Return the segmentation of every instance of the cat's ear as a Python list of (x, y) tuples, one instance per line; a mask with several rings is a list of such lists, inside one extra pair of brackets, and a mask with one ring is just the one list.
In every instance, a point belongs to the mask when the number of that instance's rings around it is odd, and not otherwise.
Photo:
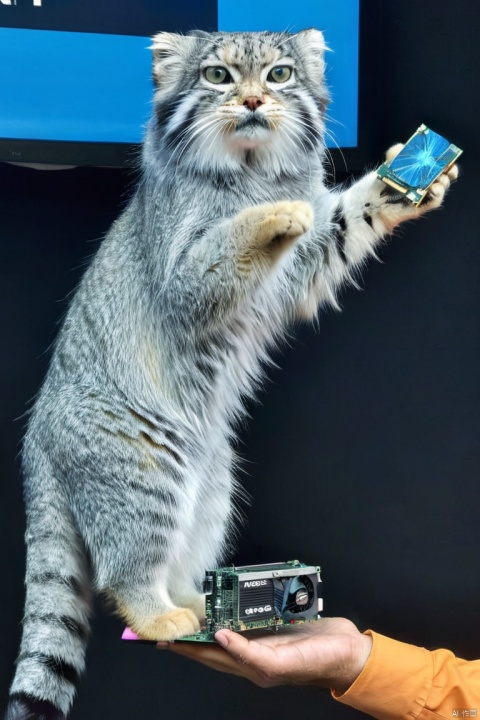
[(322, 32), (314, 28), (310, 28), (296, 33), (295, 37), (299, 39), (306, 52), (322, 56), (322, 58), (327, 47)]
[(177, 76), (195, 46), (195, 38), (191, 36), (186, 36), (174, 33), (161, 32), (154, 36), (150, 48), (153, 52), (153, 74), (154, 80), (157, 86), (174, 82), (177, 78)]
[(310, 75), (314, 80), (318, 81), (323, 78), (325, 67), (324, 57), (325, 51), (329, 49), (326, 44), (322, 32), (314, 28), (310, 28), (299, 32), (294, 35), (296, 45), (302, 56), (308, 69)]

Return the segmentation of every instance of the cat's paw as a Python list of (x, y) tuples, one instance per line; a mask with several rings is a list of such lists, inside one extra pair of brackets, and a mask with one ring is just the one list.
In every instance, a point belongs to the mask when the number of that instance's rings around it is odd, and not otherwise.
[(386, 163), (390, 163), (399, 153), (403, 148), (405, 144), (399, 143), (392, 146), (386, 151), (385, 156), (385, 161)]
[(132, 628), (141, 639), (157, 641), (171, 641), (197, 632), (200, 628), (200, 623), (195, 613), (190, 608), (177, 608), (164, 614), (146, 618), (133, 624)]
[[(424, 200), (418, 207), (412, 204), (408, 199), (380, 181), (377, 181), (383, 186), (380, 191), (381, 203), (378, 212), (390, 231), (399, 224), (408, 220), (415, 219), (432, 210), (439, 208), (443, 203), (446, 193), (450, 186), (458, 177), (459, 171), (458, 167), (455, 163), (443, 173), (439, 177), (430, 187)], [(403, 148), (404, 144), (397, 144), (389, 148), (386, 154), (386, 162), (391, 162)]]
[(308, 203), (301, 201), (281, 201), (265, 207), (265, 214), (263, 218), (260, 222), (257, 229), (257, 241), (262, 245), (267, 245), (271, 243), (280, 243), (292, 241), (304, 234), (312, 227), (313, 221), (313, 209)]
[(459, 171), (458, 166), (455, 164), (445, 172), (441, 174), (437, 180), (433, 183), (429, 189), (425, 199), (418, 209), (421, 214), (437, 208), (441, 206), (445, 197), (445, 195), (451, 184), (453, 182), (458, 178)]
[(251, 273), (255, 267), (267, 261), (269, 265), (275, 263), (280, 256), (293, 245), (295, 241), (312, 227), (313, 221), (313, 209), (308, 203), (301, 201), (280, 201), (246, 208), (237, 215), (235, 220), (236, 230), (234, 234), (238, 249), (237, 262), (237, 271), (243, 275)]

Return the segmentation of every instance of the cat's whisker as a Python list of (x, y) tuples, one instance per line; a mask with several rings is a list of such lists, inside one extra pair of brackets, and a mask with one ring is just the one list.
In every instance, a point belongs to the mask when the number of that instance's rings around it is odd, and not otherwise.
[[(166, 148), (170, 151), (170, 156), (168, 161), (164, 169), (165, 172), (171, 163), (176, 157), (177, 152), (180, 150), (181, 155), (186, 146), (188, 146), (188, 142), (183, 144), (184, 139), (190, 135), (195, 128), (202, 125), (202, 118), (196, 118), (192, 123), (192, 125), (185, 128), (180, 135), (176, 137), (176, 141), (175, 146), (172, 140), (167, 140), (166, 144)], [(182, 144), (184, 145), (183, 150), (179, 148), (181, 148)], [(177, 162), (178, 165), (178, 159)]]
[(203, 118), (199, 118), (197, 122), (197, 126), (194, 130), (194, 125), (188, 129), (188, 137), (187, 141), (183, 143), (183, 146), (176, 160), (176, 166), (178, 170), (178, 168), (182, 157), (188, 148), (197, 138), (201, 134), (214, 127), (218, 124), (218, 118), (210, 118), (206, 120)]
[(324, 127), (314, 123), (313, 121), (305, 119), (305, 117), (300, 115), (294, 115), (291, 113), (288, 114), (288, 119), (293, 122), (299, 123), (303, 127), (308, 130), (310, 130), (317, 136), (319, 141), (324, 131)]
[[(278, 41), (276, 43), (276, 47), (281, 47), (286, 43), (291, 42), (291, 36), (287, 36), (284, 40)], [(293, 24), (290, 26), (293, 27)]]
[(285, 117), (285, 127), (288, 127), (298, 142), (301, 142), (305, 152), (306, 158), (310, 155), (303, 141), (307, 141), (315, 155), (320, 162), (322, 161), (321, 152), (324, 148), (322, 143), (321, 149), (312, 141), (310, 137), (300, 137), (297, 130), (296, 131), (295, 125), (298, 121), (302, 125), (306, 127), (307, 126), (304, 120), (295, 116), (292, 114), (287, 114)]
[[(293, 128), (286, 126), (285, 129), (288, 134), (288, 138), (290, 141), (294, 149), (294, 153), (298, 148), (298, 143), (299, 141), (304, 151), (305, 158), (307, 162), (309, 174), (309, 179), (310, 185), (312, 182), (312, 164), (310, 160), (310, 154), (304, 143), (303, 139), (298, 137), (298, 135)], [(316, 151), (315, 147), (314, 149), (315, 153)]]
[[(340, 146), (337, 142), (333, 135), (326, 128), (325, 133), (326, 137), (328, 137), (336, 147), (343, 161), (344, 166), (346, 171), (348, 172), (348, 167), (345, 156)], [(332, 167), (333, 165), (333, 158), (332, 160)]]
[(294, 152), (298, 152), (298, 145), (300, 144), (302, 148), (306, 151), (305, 145), (304, 144), (302, 138), (300, 138), (294, 127), (290, 126), (288, 122), (285, 122), (282, 129), (286, 135), (287, 140), (291, 143)]
[(201, 156), (202, 151), (205, 145), (211, 137), (213, 132), (217, 131), (214, 136), (210, 145), (210, 149), (215, 139), (220, 133), (228, 131), (228, 130), (232, 123), (226, 123), (223, 118), (216, 117), (215, 122), (210, 124), (208, 128), (208, 132), (206, 132), (204, 137), (196, 149), (194, 155), (192, 159), (195, 165), (203, 165), (204, 163), (200, 163), (199, 159)]
[[(194, 118), (190, 125), (185, 128), (180, 135), (175, 136), (175, 139), (178, 145), (179, 140), (185, 137), (185, 135), (200, 127), (200, 128), (206, 123), (213, 122), (214, 118), (206, 116), (203, 114), (198, 117)], [(167, 147), (171, 146), (172, 140), (169, 140), (167, 134)]]
[(346, 128), (346, 125), (337, 119), (335, 118), (327, 112), (325, 112), (324, 117), (325, 121), (328, 121), (328, 123), (337, 125), (344, 129)]
[(215, 140), (218, 136), (223, 130), (223, 125), (217, 123), (215, 127), (210, 128), (210, 129), (203, 139), (196, 151), (195, 161), (198, 162), (196, 158), (200, 157), (204, 147), (209, 138), (212, 133), (215, 133), (210, 143), (209, 150), (210, 150)]
[[(332, 169), (333, 175), (335, 177), (335, 168), (332, 155), (328, 147), (322, 141), (321, 148), (316, 147), (311, 138), (306, 138), (319, 159), (321, 161), (321, 153), (325, 154)], [(304, 118), (294, 114), (290, 111), (286, 111), (286, 116), (288, 120), (295, 123), (296, 122), (308, 130), (310, 129), (316, 133), (318, 132), (318, 127)], [(322, 133), (329, 136), (328, 131), (322, 126)]]
[[(209, 127), (217, 122), (216, 118), (208, 118), (202, 117), (197, 119), (196, 119), (194, 123), (189, 127), (184, 130), (181, 135), (177, 147), (178, 147), (183, 143), (183, 147), (181, 151), (182, 154), (188, 146), (191, 141), (194, 140), (197, 135), (204, 131)], [(183, 142), (186, 138), (187, 140), (186, 144)]]
[(286, 110), (285, 115), (288, 119), (288, 120), (299, 124), (307, 129), (311, 130), (320, 138), (323, 133), (324, 129), (323, 122), (321, 125), (313, 123), (313, 120), (306, 119), (305, 116), (299, 113), (296, 114), (290, 110)]

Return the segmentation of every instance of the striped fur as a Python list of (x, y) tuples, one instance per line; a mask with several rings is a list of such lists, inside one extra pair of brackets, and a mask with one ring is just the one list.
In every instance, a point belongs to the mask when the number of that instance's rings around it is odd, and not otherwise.
[[(27, 520), (26, 606), (22, 641), (7, 719), (64, 718), (71, 707), (76, 680), (83, 669), (91, 590), (107, 594), (128, 624), (145, 638), (172, 638), (197, 630), (204, 604), (198, 587), (205, 568), (216, 565), (228, 549), (236, 511), (235, 456), (230, 443), (244, 410), (244, 398), (255, 394), (271, 349), (297, 317), (313, 318), (322, 302), (335, 304), (338, 290), (375, 250), (376, 244), (401, 221), (418, 216), (420, 211), (395, 200), (371, 173), (344, 191), (328, 191), (323, 183), (324, 113), (329, 96), (324, 83), (323, 37), (313, 29), (297, 34), (160, 34), (153, 39), (155, 103), (144, 146), (141, 178), (134, 197), (103, 243), (74, 296), (55, 347), (49, 370), (32, 412), (23, 450)], [(230, 81), (215, 85), (204, 76), (206, 67), (222, 67)], [(439, 206), (449, 179), (443, 179), (422, 211)], [(275, 83), (269, 71), (286, 65), (292, 73), (284, 83)]]

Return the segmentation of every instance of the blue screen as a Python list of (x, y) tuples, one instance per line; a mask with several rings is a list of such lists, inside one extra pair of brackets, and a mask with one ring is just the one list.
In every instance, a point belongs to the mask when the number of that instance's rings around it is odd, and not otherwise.
[(327, 45), (331, 51), (326, 54), (327, 70), (326, 79), (332, 95), (332, 101), (328, 109), (329, 120), (327, 126), (329, 146), (353, 147), (357, 145), (359, 22), (359, 0), (288, 0), (243, 0), (236, 2), (229, 0), (218, 0), (218, 21), (219, 29), (225, 31), (258, 31), (263, 30), (296, 32), (303, 29), (314, 27), (323, 31)]
[(143, 37), (41, 30), (6, 29), (0, 28), (0, 127), (0, 137), (69, 141), (121, 142), (134, 143), (142, 140), (143, 126), (149, 116), (152, 96), (150, 39)]
[[(150, 37), (144, 36), (11, 28), (0, 28), (0, 138), (93, 142), (136, 143), (142, 140), (145, 124), (150, 114), (152, 95)], [(251, 30), (288, 30), (294, 32), (307, 27), (317, 27), (323, 31), (331, 52), (327, 53), (327, 82), (332, 92), (328, 128), (330, 146), (353, 147), (357, 145), (358, 55), (359, 0), (296, 0), (292, 10), (292, 3), (284, 0), (242, 0), (241, 4), (226, 0), (218, 0), (218, 29), (222, 31)]]

